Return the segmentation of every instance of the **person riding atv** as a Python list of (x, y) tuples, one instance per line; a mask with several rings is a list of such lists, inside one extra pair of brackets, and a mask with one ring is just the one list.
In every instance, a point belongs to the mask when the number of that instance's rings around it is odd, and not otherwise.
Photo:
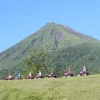
[(67, 70), (64, 74), (65, 77), (70, 76), (74, 76), (74, 75), (71, 70), (72, 69), (68, 68), (68, 72)]

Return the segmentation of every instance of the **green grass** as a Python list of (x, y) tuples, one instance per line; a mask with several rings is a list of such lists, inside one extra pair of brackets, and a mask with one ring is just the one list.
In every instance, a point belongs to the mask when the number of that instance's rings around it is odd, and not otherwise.
[(10, 81), (2, 80), (0, 82), (0, 100), (100, 100), (100, 88), (99, 90), (100, 84), (100, 75), (93, 75), (93, 76), (75, 77), (60, 78), (54, 79), (49, 78), (51, 79), (45, 78), (46, 79), (41, 79), (25, 80), (27, 79), (21, 80), (8, 80)]

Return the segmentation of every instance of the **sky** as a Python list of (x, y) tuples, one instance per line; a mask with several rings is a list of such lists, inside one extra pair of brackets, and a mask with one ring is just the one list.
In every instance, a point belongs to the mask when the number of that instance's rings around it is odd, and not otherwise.
[(79, 32), (93, 37), (99, 40), (100, 40), (100, 28), (99, 30), (100, 22), (100, 0), (0, 0), (0, 52), (1, 52), (16, 44), (28, 36), (37, 31), (43, 26), (50, 22), (54, 22), (58, 24), (63, 24), (70, 27), (75, 30)]

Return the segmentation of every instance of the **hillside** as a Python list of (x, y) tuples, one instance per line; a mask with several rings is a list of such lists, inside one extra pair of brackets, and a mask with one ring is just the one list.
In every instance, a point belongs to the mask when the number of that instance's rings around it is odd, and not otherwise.
[(51, 68), (52, 67), (53, 67), (58, 70), (62, 71), (61, 73), (69, 67), (71, 67), (75, 74), (76, 73), (81, 69), (83, 65), (86, 65), (87, 67), (90, 71), (90, 73), (99, 73), (100, 71), (100, 67), (99, 69), (100, 64), (98, 60), (99, 60), (100, 54), (99, 55), (100, 47), (100, 41), (97, 40), (89, 36), (79, 33), (72, 29), (64, 25), (52, 23), (48, 23), (39, 30), (33, 34), (27, 37), (23, 40), (17, 44), (1, 53), (0, 54), (0, 77), (4, 77), (4, 74), (6, 74), (9, 72), (13, 73), (14, 74), (18, 73), (19, 71), (21, 72), (24, 70), (23, 65), (23, 61), (27, 58), (34, 54), (35, 49), (40, 50), (38, 49), (42, 48), (51, 55), (52, 55), (52, 60), (53, 60)]
[(59, 78), (55, 79), (51, 78), (40, 79), (28, 80), (11, 80), (13, 81), (0, 80), (0, 100), (99, 100), (100, 98), (100, 91), (99, 86), (100, 88), (100, 75), (91, 75), (93, 76), (83, 77), (77, 77)]

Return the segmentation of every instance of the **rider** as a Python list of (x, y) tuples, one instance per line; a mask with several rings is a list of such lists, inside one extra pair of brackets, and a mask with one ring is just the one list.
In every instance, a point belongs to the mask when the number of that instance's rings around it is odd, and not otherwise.
[(20, 79), (21, 78), (21, 74), (19, 72), (18, 75), (17, 74), (16, 79)]
[(6, 75), (6, 80), (12, 79), (13, 77), (9, 72), (7, 76)]
[(72, 73), (70, 68), (68, 68), (67, 75), (71, 75)]
[(29, 79), (33, 78), (32, 77), (31, 71), (26, 78)]
[(41, 77), (42, 74), (41, 71), (39, 71), (36, 77)]
[(82, 75), (86, 74), (86, 68), (87, 67), (83, 66)]
[(28, 76), (30, 79), (32, 76), (31, 71)]
[(54, 69), (53, 69), (50, 75), (52, 76), (50, 77), (56, 77), (56, 73)]

